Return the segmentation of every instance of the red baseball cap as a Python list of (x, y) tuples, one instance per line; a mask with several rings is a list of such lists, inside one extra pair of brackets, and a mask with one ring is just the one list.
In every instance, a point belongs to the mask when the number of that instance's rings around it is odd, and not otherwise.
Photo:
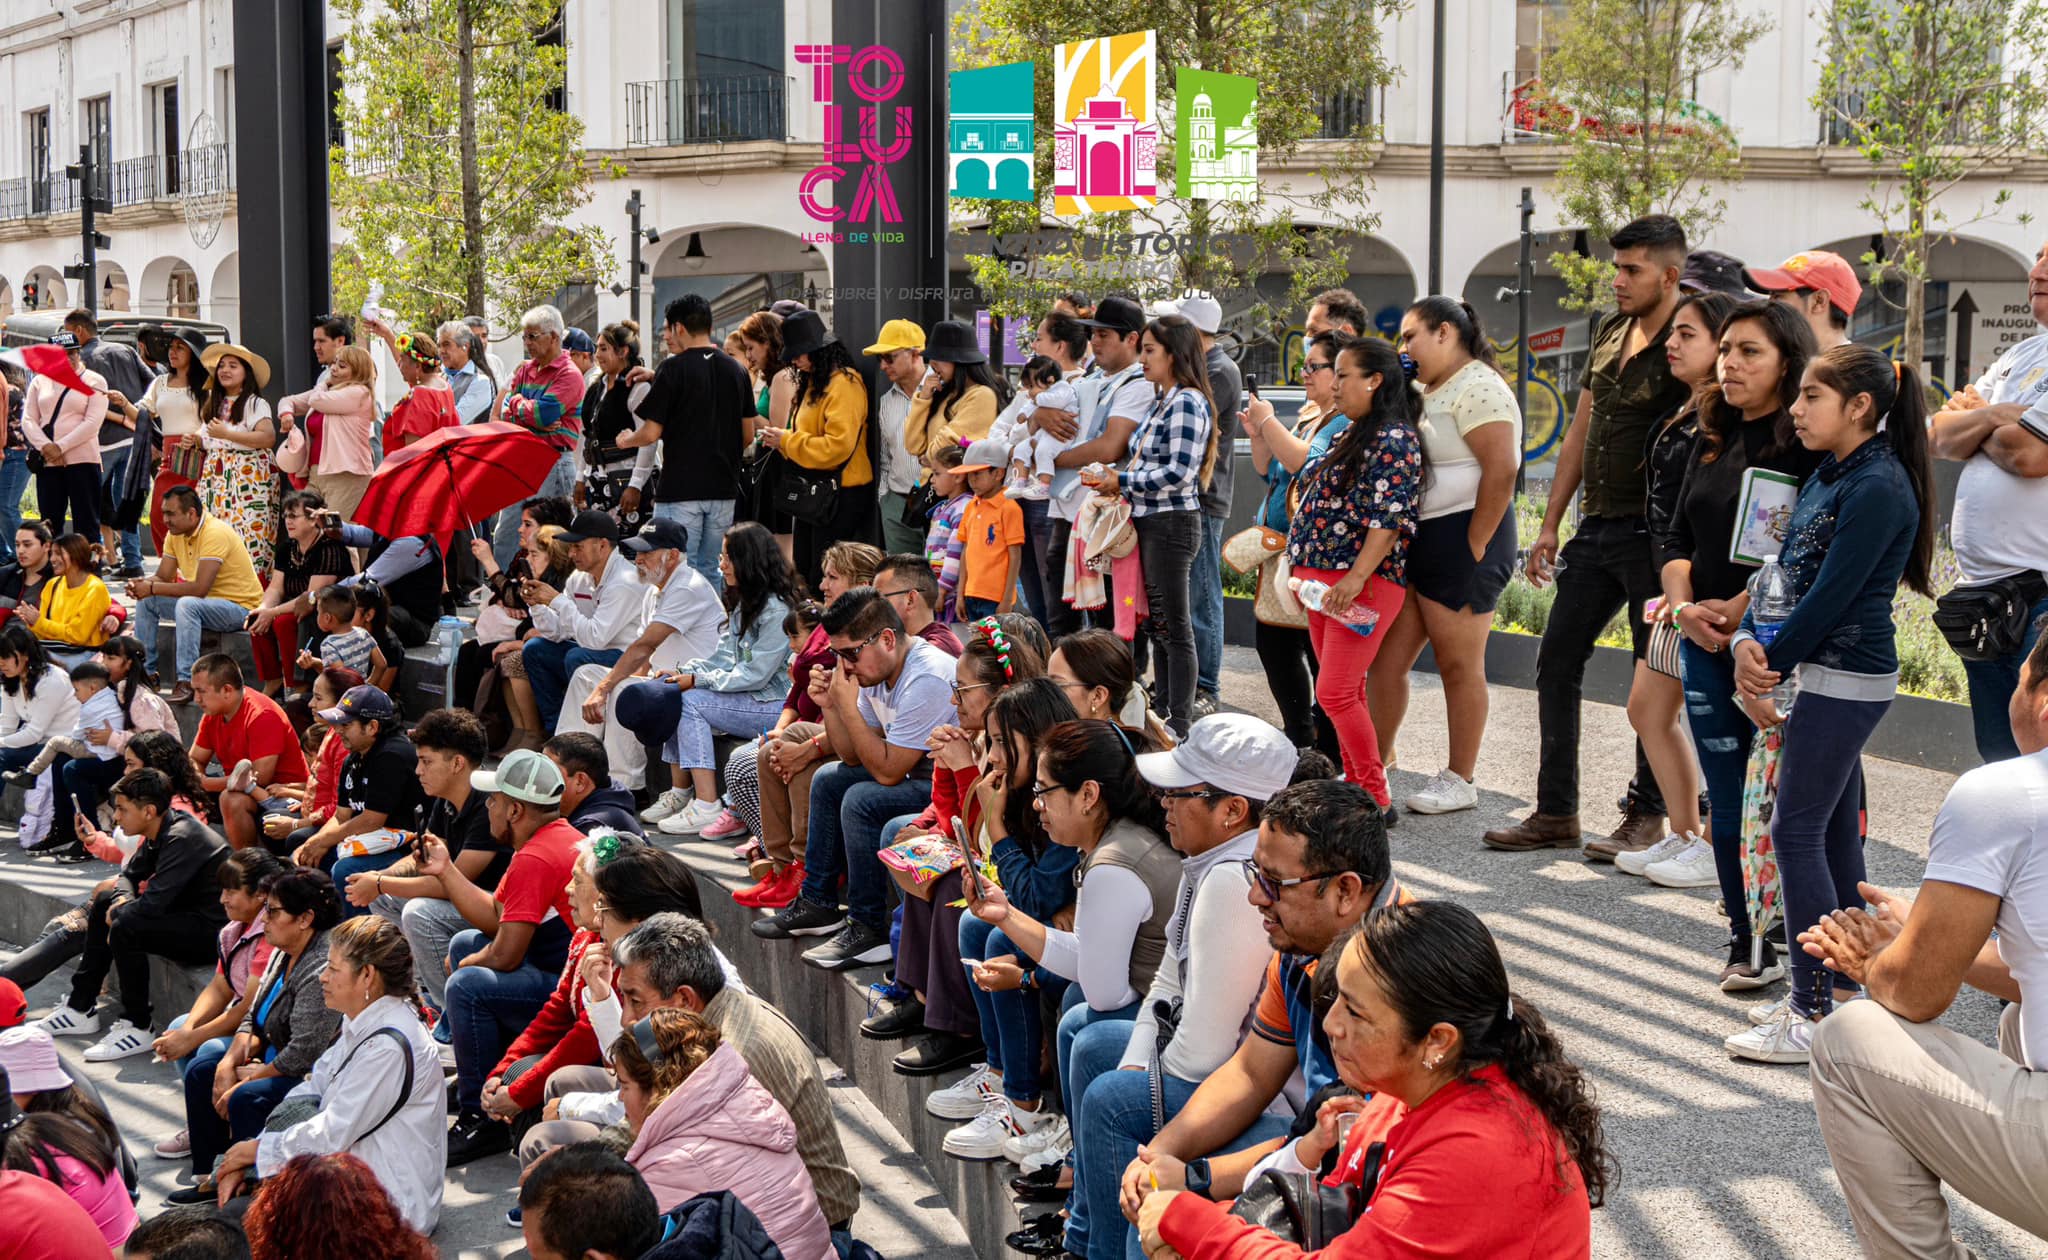
[(1777, 269), (1749, 269), (1745, 273), (1748, 284), (1759, 292), (1774, 293), (1801, 290), (1815, 290), (1825, 293), (1834, 307), (1845, 315), (1853, 315), (1860, 301), (1862, 287), (1854, 267), (1843, 257), (1830, 251), (1812, 250), (1798, 253), (1789, 258)]
[(8, 1029), (21, 1026), (25, 1022), (28, 1002), (21, 988), (11, 980), (0, 977), (0, 1029)]

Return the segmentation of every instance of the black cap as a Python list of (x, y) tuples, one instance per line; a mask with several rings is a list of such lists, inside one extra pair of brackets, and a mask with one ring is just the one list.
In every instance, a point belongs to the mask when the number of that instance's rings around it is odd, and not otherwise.
[(1093, 318), (1076, 320), (1081, 326), (1092, 328), (1104, 328), (1126, 335), (1141, 333), (1147, 322), (1143, 309), (1135, 300), (1121, 295), (1113, 295), (1104, 298), (1096, 307)]
[(687, 533), (681, 524), (672, 520), (656, 519), (643, 526), (639, 532), (624, 539), (620, 544), (623, 550), (636, 555), (659, 549), (684, 550), (687, 542)]
[(77, 337), (69, 331), (60, 331), (48, 337), (48, 343), (69, 350), (75, 350), (80, 348), (80, 343)]
[(576, 513), (568, 528), (557, 535), (563, 543), (574, 543), (594, 538), (617, 543), (621, 540), (617, 522), (609, 513), (595, 510), (585, 510)]
[(1745, 277), (1743, 263), (1727, 254), (1711, 250), (1697, 250), (1687, 256), (1680, 283), (1681, 292), (1690, 294), (1716, 291), (1742, 297), (1750, 293)]

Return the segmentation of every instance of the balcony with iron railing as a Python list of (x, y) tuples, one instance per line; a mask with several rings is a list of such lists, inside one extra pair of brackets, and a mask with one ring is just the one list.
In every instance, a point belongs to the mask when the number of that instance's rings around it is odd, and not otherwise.
[[(231, 147), (225, 143), (166, 154), (155, 154), (98, 165), (95, 178), (114, 209), (172, 201), (195, 192), (223, 191), (235, 186)], [(0, 181), (0, 222), (78, 211), (80, 205), (79, 184), (61, 174), (49, 174)]]
[[(1865, 93), (1853, 88), (1843, 88), (1830, 100), (1822, 103), (1819, 120), (1819, 143), (1825, 147), (1857, 146), (1860, 142), (1852, 119), (1861, 118), (1866, 112)], [(1949, 111), (1949, 123), (1938, 143), (1961, 146), (1984, 144), (1993, 140), (2000, 129), (1998, 88), (1994, 87), (1986, 109), (1977, 108), (1975, 102), (1968, 103), (1970, 107)]]
[(778, 75), (747, 75), (739, 76), (701, 76), (626, 84), (626, 146), (639, 148), (789, 139), (789, 109), (794, 79)]
[(1321, 124), (1313, 138), (1321, 140), (1343, 140), (1369, 132), (1374, 125), (1383, 121), (1385, 116), (1385, 85), (1376, 88), (1362, 89), (1338, 89), (1325, 93), (1317, 106)]

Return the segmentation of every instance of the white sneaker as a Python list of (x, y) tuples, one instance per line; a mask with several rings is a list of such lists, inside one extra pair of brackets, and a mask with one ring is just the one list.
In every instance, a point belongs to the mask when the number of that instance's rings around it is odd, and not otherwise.
[(84, 1012), (76, 1011), (61, 1003), (52, 1013), (35, 1022), (37, 1026), (53, 1036), (83, 1036), (97, 1034), (100, 1030), (100, 1021), (96, 1010)]
[(1687, 834), (1668, 834), (1647, 849), (1639, 851), (1618, 851), (1612, 864), (1619, 870), (1630, 875), (1642, 876), (1648, 866), (1676, 857), (1687, 847), (1692, 838)]
[(1812, 1041), (1819, 1022), (1798, 1015), (1787, 1002), (1775, 1019), (1724, 1039), (1724, 1046), (1729, 1053), (1740, 1058), (1767, 1064), (1805, 1064), (1810, 1061)]
[(662, 793), (649, 808), (641, 812), (640, 819), (647, 823), (658, 823), (679, 812), (692, 801), (692, 792), (684, 789), (672, 787)]
[(1046, 1163), (1060, 1162), (1073, 1145), (1070, 1127), (1066, 1118), (1061, 1115), (1050, 1124), (1006, 1140), (1001, 1151), (1004, 1158), (1028, 1172)]
[(1719, 884), (1712, 847), (1707, 841), (1688, 835), (1684, 846), (1676, 855), (1648, 865), (1642, 873), (1652, 882), (1663, 887), (1683, 889), (1709, 887)]
[(88, 1062), (105, 1062), (118, 1060), (149, 1052), (154, 1041), (145, 1030), (140, 1029), (124, 1018), (114, 1022), (104, 1038), (83, 1052), (83, 1058)]
[(1746, 1018), (1753, 1027), (1773, 1023), (1788, 1009), (1791, 995), (1787, 994), (1773, 1001), (1759, 1003), (1750, 1007), (1746, 1013)]
[(717, 820), (721, 813), (721, 806), (715, 801), (692, 800), (680, 811), (663, 819), (657, 826), (660, 832), (667, 835), (695, 835)]
[(173, 1136), (155, 1143), (152, 1148), (155, 1154), (164, 1159), (179, 1159), (189, 1156), (191, 1148), (189, 1130), (181, 1130)]
[(255, 782), (255, 773), (252, 762), (246, 758), (238, 761), (227, 777), (226, 791), (247, 793)]
[(997, 1085), (998, 1079), (989, 1063), (976, 1063), (968, 1076), (950, 1086), (935, 1091), (927, 1097), (926, 1110), (933, 1117), (957, 1121), (970, 1120), (981, 1114), (991, 1099), (1001, 1097)]
[(1471, 782), (1446, 767), (1419, 791), (1406, 799), (1402, 804), (1411, 812), (1428, 815), (1443, 814), (1474, 808), (1478, 802), (1476, 786)]
[(990, 1101), (981, 1113), (972, 1120), (949, 1131), (942, 1143), (945, 1153), (961, 1159), (991, 1160), (1002, 1157), (1005, 1141), (1050, 1125), (1054, 1118), (1053, 1113), (1044, 1109), (1034, 1112), (1021, 1110), (1004, 1097), (998, 1096)]

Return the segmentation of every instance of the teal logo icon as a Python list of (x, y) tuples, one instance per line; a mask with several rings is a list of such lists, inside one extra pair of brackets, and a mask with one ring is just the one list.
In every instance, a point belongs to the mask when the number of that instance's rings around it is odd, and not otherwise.
[(949, 197), (1030, 201), (1036, 198), (1034, 164), (1034, 62), (1023, 62), (949, 73), (950, 105), (948, 127)]

